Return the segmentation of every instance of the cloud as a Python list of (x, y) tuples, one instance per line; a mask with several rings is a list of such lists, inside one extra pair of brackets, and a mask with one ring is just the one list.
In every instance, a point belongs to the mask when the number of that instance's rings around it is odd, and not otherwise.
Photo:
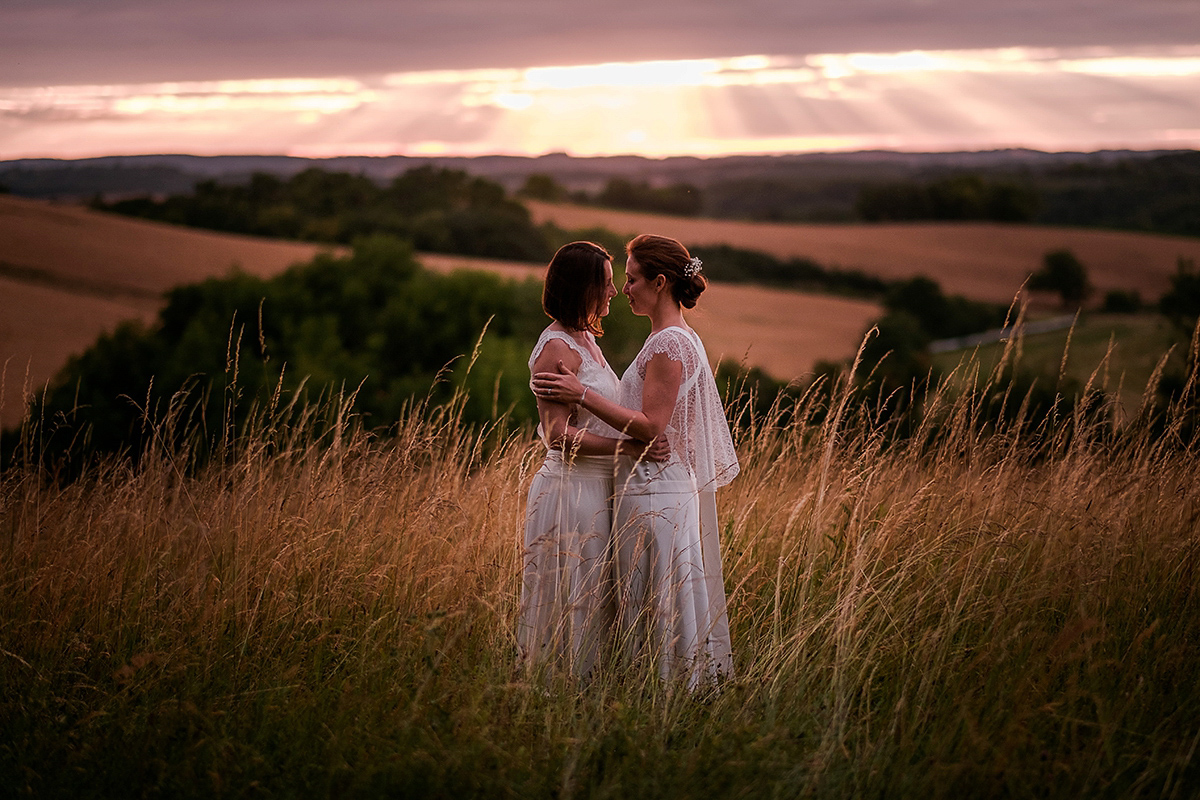
[(583, 156), (637, 152), (647, 155), (794, 152), (810, 150), (882, 148), (938, 150), (1023, 146), (1052, 149), (1200, 147), (1200, 46), (1172, 48), (1023, 48), (692, 59), (550, 67), (399, 72), (354, 79), (231, 80), (0, 89), (0, 157), (130, 154), (143, 152), (342, 154), (538, 154), (562, 150)]
[(790, 55), (837, 52), (885, 52), (1021, 46), (1160, 45), (1197, 43), (1200, 6), (1195, 0), (807, 0), (605, 0), (178, 0), (128, 0), (119, 3), (90, 0), (7, 0), (0, 8), (0, 81), (8, 86), (377, 74), (416, 70), (540, 66), (718, 57), (754, 53)]

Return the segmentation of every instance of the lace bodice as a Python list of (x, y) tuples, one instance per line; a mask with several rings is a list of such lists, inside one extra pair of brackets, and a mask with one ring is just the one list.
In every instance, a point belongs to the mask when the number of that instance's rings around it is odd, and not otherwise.
[[(535, 363), (547, 343), (554, 338), (564, 342), (582, 358), (577, 376), (583, 386), (617, 403), (620, 392), (620, 382), (615, 373), (605, 361), (597, 362), (588, 349), (582, 346), (567, 333), (547, 328), (540, 336), (532, 352), (528, 362), (532, 377)], [(577, 407), (572, 411), (571, 424), (575, 427), (586, 430), (597, 435), (612, 438), (628, 438), (617, 431), (581, 407)], [(539, 422), (537, 435), (545, 441), (544, 430)]]
[(620, 379), (620, 404), (628, 409), (641, 410), (644, 382), (647, 366), (652, 357), (660, 353), (682, 365), (682, 377), (675, 405), (666, 433), (672, 454), (670, 463), (681, 463), (691, 471), (700, 490), (710, 491), (727, 484), (738, 474), (739, 466), (719, 393), (702, 343), (695, 333), (679, 327), (669, 327), (650, 335), (636, 358)]

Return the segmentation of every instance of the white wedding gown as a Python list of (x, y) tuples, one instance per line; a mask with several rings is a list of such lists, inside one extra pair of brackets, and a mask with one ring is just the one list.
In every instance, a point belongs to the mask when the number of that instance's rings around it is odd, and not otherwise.
[(656, 660), (663, 679), (683, 678), (693, 688), (720, 675), (732, 675), (733, 664), (716, 517), (715, 490), (734, 479), (739, 468), (724, 410), (702, 343), (696, 333), (680, 327), (670, 327), (651, 335), (620, 381), (620, 405), (641, 411), (643, 383), (649, 359), (660, 353), (682, 365), (682, 379), (666, 434), (671, 452), (670, 461), (659, 463), (619, 459), (614, 510), (618, 628), (625, 648), (634, 656), (645, 654)]
[[(565, 663), (574, 674), (587, 675), (610, 640), (615, 614), (612, 574), (612, 504), (615, 462), (612, 456), (576, 456), (566, 459), (560, 451), (548, 448), (545, 461), (531, 482), (526, 511), (521, 594), (517, 638), (522, 659), (526, 664)], [(587, 389), (616, 402), (619, 392), (619, 380), (607, 363), (599, 361), (564, 332), (547, 329), (540, 337), (529, 360), (530, 370), (550, 339), (562, 340), (583, 359), (577, 377)], [(622, 438), (619, 433), (581, 408), (571, 424), (601, 436)]]

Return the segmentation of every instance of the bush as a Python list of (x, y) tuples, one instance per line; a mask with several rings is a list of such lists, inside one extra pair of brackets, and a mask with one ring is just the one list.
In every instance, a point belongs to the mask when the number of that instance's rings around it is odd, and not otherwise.
[(1080, 305), (1092, 291), (1085, 267), (1069, 249), (1062, 249), (1045, 253), (1042, 268), (1032, 274), (1028, 283), (1029, 289), (1036, 291), (1047, 291), (1059, 293), (1064, 307)]
[[(486, 402), (468, 405), (465, 413), (474, 420), (491, 419), (493, 410), (527, 421), (537, 413), (527, 386), (527, 354), (543, 323), (537, 282), (514, 283), (486, 273), (437, 274), (420, 269), (407, 242), (377, 235), (356, 242), (351, 257), (322, 256), (267, 280), (239, 273), (173, 289), (155, 327), (125, 324), (70, 362), (41, 399), (42, 416), (48, 421), (46, 451), (52, 457), (74, 448), (107, 452), (139, 452), (147, 445), (145, 421), (170, 406), (181, 393), (189, 393), (198, 415), (214, 434), (225, 425), (235, 429), (259, 407), (357, 391), (355, 410), (374, 427), (390, 425), (416, 396), (442, 401), (467, 384), (486, 393)], [(464, 367), (486, 327), (486, 345), (470, 375)]]
[(1101, 311), (1108, 313), (1130, 314), (1137, 313), (1142, 309), (1141, 295), (1135, 290), (1109, 290), (1105, 295)]
[(1170, 277), (1170, 289), (1160, 298), (1159, 307), (1161, 312), (1190, 334), (1200, 318), (1200, 273), (1191, 259), (1178, 258), (1176, 273)]
[(937, 282), (924, 276), (918, 276), (907, 280), (898, 281), (889, 286), (884, 297), (884, 305), (889, 311), (909, 314), (916, 319), (925, 335), (932, 340), (966, 335), (1002, 326), (1008, 309), (999, 305), (974, 301), (959, 295), (945, 295)]

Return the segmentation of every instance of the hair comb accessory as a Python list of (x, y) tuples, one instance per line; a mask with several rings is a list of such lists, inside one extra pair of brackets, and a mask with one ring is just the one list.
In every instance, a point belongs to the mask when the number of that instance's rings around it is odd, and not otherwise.
[(702, 261), (697, 257), (691, 257), (682, 270), (682, 274), (686, 277), (690, 278), (695, 276), (701, 271), (702, 265)]

